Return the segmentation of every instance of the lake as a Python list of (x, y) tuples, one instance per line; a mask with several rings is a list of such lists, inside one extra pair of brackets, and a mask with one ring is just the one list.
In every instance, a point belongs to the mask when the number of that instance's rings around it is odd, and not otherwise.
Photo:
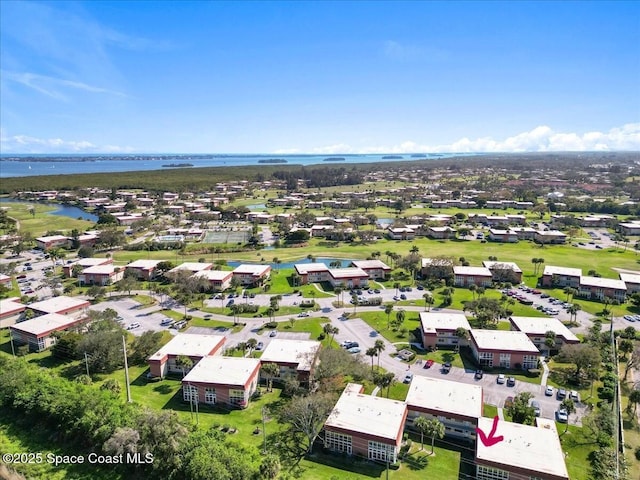
[[(293, 269), (295, 264), (305, 264), (312, 263), (311, 259), (306, 258), (293, 262), (283, 262), (277, 265), (271, 262), (260, 262), (260, 264), (264, 264), (269, 265), (274, 269)], [(347, 267), (351, 264), (352, 260), (318, 257), (314, 263), (323, 263), (328, 266), (333, 262), (337, 261), (341, 262), (341, 268)], [(252, 263), (250, 262), (228, 261), (227, 265), (234, 267), (234, 268), (242, 264)]]
[[(191, 158), (187, 155), (169, 155), (162, 157), (144, 154), (127, 156), (89, 155), (43, 155), (5, 154), (0, 157), (0, 178), (43, 175), (53, 175), (156, 170), (161, 170), (163, 165), (174, 163), (193, 163), (193, 168), (204, 167), (227, 167), (251, 165), (255, 168), (272, 164), (259, 162), (271, 158), (281, 158), (287, 161), (284, 165), (315, 165), (320, 164), (337, 166), (356, 163), (367, 163), (430, 160), (459, 156), (467, 156), (476, 154), (448, 154), (430, 153), (420, 157), (412, 156), (412, 154), (394, 155), (390, 158), (386, 155), (377, 154), (339, 155), (345, 161), (333, 162), (326, 162), (327, 155), (270, 155), (258, 154), (236, 155), (201, 155)], [(29, 157), (35, 161), (28, 161)]]
[(87, 212), (75, 206), (72, 206), (60, 204), (56, 204), (41, 202), (29, 202), (11, 198), (4, 197), (0, 199), (0, 203), (19, 203), (37, 205), (45, 205), (55, 207), (56, 210), (47, 213), (51, 215), (64, 216), (76, 219), (80, 218), (92, 222), (97, 222), (98, 218), (96, 215)]

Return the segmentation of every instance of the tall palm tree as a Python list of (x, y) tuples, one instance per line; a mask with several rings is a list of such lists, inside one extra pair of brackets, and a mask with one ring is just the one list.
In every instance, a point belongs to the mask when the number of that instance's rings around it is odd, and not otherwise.
[(371, 357), (371, 369), (373, 373), (374, 364), (373, 363), (373, 358), (376, 356), (378, 356), (378, 352), (376, 348), (375, 347), (371, 347), (366, 350), (366, 355)]
[(380, 364), (380, 358), (381, 354), (386, 348), (384, 341), (380, 339), (379, 339), (375, 341), (373, 349), (374, 348), (375, 348), (377, 352), (378, 358), (378, 368)]
[(431, 293), (426, 293), (422, 295), (425, 300), (425, 311), (430, 311), (431, 305), (433, 305), (434, 301), (433, 297)]
[(434, 418), (435, 419), (428, 420), (425, 432), (429, 437), (430, 435), (432, 440), (431, 447), (431, 454), (435, 453), (434, 452), (434, 447), (435, 437), (443, 438), (445, 433), (445, 428), (443, 424), (438, 420)]
[(387, 325), (387, 330), (389, 327), (390, 319), (390, 315), (393, 311), (393, 305), (389, 303), (390, 304), (386, 304), (384, 308), (384, 311), (387, 316), (388, 320)]

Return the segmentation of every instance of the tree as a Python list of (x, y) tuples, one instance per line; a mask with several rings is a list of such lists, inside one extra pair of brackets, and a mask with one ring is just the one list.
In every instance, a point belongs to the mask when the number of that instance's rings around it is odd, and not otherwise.
[(378, 386), (382, 391), (385, 387), (387, 390), (387, 397), (388, 399), (390, 387), (395, 383), (395, 375), (391, 372), (385, 372), (387, 373), (379, 372), (375, 372), (373, 380), (376, 386)]
[(262, 375), (266, 378), (267, 382), (267, 391), (271, 393), (273, 385), (272, 387), (273, 378), (277, 377), (280, 374), (280, 370), (277, 364), (273, 363), (266, 363), (261, 366), (261, 371)]
[(118, 283), (118, 287), (119, 291), (126, 292), (130, 296), (132, 291), (140, 288), (140, 282), (133, 276), (129, 275), (125, 275)]
[(183, 378), (186, 374), (186, 371), (190, 370), (193, 366), (193, 362), (191, 358), (189, 356), (183, 355), (179, 355), (178, 357), (177, 355), (175, 362), (177, 367), (181, 368), (183, 374)]
[(340, 298), (340, 305), (341, 307), (343, 303), (342, 298), (343, 289), (340, 287), (335, 287), (334, 290), (335, 295)]
[(633, 389), (629, 394), (629, 398), (628, 396), (629, 402), (627, 408), (628, 411), (631, 412), (631, 408), (635, 419), (638, 404), (640, 403), (640, 389)]
[(619, 351), (623, 353), (622, 358), (626, 358), (627, 354), (631, 353), (632, 352), (634, 348), (634, 344), (631, 340), (625, 339), (624, 339), (619, 342)]
[(100, 390), (108, 391), (112, 393), (112, 394), (117, 397), (121, 394), (122, 388), (120, 384), (116, 379), (111, 378), (106, 380), (105, 381), (100, 387)]
[(390, 315), (393, 311), (393, 305), (389, 303), (384, 306), (384, 311), (387, 316), (388, 321), (387, 324), (387, 330), (389, 327), (390, 320)]
[(396, 317), (395, 328), (399, 330), (402, 326), (405, 320), (406, 316), (406, 314), (404, 310), (401, 309), (396, 312)]
[(636, 347), (631, 353), (625, 365), (624, 375), (622, 381), (623, 382), (627, 381), (628, 374), (632, 369), (640, 367), (640, 347)]
[(422, 295), (425, 301), (425, 311), (430, 311), (431, 306), (433, 305), (434, 301), (433, 297), (431, 293), (426, 293)]
[(381, 354), (386, 348), (384, 341), (380, 339), (377, 339), (374, 344), (374, 348), (376, 349), (378, 358), (378, 368), (380, 364), (380, 358)]
[(475, 298), (476, 292), (478, 288), (474, 283), (467, 288), (472, 292), (472, 297), (475, 301)]
[(556, 333), (550, 330), (545, 333), (545, 346), (547, 346), (550, 351), (555, 348), (556, 342)]
[(323, 393), (315, 393), (314, 395), (294, 397), (281, 408), (278, 413), (278, 419), (280, 423), (288, 426), (288, 437), (294, 444), (294, 448), (300, 448), (304, 454), (311, 454), (313, 449), (313, 444), (321, 431), (326, 420), (333, 408), (335, 401), (331, 394)]
[(443, 424), (439, 420), (434, 418), (427, 421), (425, 428), (425, 434), (431, 437), (432, 442), (431, 443), (431, 454), (435, 453), (434, 452), (434, 445), (436, 436), (439, 438), (443, 438), (445, 433), (445, 428)]
[(140, 364), (138, 365), (146, 364), (148, 358), (160, 348), (163, 336), (162, 332), (146, 331), (139, 336), (135, 338), (132, 344), (132, 354), (130, 355), (130, 359), (133, 364)]
[(523, 392), (517, 395), (516, 395), (512, 404), (507, 407), (507, 412), (512, 416), (512, 420), (514, 423), (527, 424), (533, 424), (535, 417), (535, 409), (529, 405), (529, 402), (533, 396), (530, 392)]
[(378, 356), (378, 352), (376, 348), (375, 347), (371, 347), (366, 350), (366, 355), (371, 357), (371, 371), (373, 372), (374, 365), (373, 360), (374, 362), (374, 357)]
[(123, 363), (122, 335), (119, 331), (102, 330), (98, 331), (90, 331), (84, 335), (77, 346), (78, 355), (88, 354), (87, 362), (91, 371), (101, 373), (109, 373), (121, 367)]
[(104, 297), (106, 293), (106, 289), (103, 287), (96, 285), (92, 285), (92, 286), (88, 288), (86, 294), (93, 299), (94, 302), (96, 302), (100, 299)]
[(421, 436), (421, 450), (425, 449), (424, 448), (424, 435), (428, 430), (429, 426), (428, 425), (429, 420), (425, 417), (423, 416), (419, 416), (415, 419), (414, 424), (414, 426)]
[(601, 361), (601, 357), (599, 349), (593, 345), (585, 344), (565, 344), (561, 349), (559, 353), (559, 359), (562, 361), (575, 364), (576, 368), (574, 375), (577, 379), (579, 377), (582, 370), (587, 368), (591, 365), (599, 365)]
[(272, 480), (271, 479), (276, 479), (280, 471), (281, 467), (280, 461), (278, 456), (274, 454), (265, 454), (263, 458), (259, 468), (260, 478)]
[(570, 415), (576, 412), (576, 410), (575, 405), (573, 400), (569, 398), (564, 398), (560, 404), (560, 408), (565, 410), (567, 414), (567, 422), (565, 426), (565, 433), (567, 432), (569, 423), (569, 419)]

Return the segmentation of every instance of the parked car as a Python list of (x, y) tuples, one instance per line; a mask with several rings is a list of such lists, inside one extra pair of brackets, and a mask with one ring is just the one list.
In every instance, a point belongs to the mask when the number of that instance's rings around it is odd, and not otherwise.
[(424, 364), (424, 368), (426, 369), (431, 368), (434, 363), (435, 362), (431, 359), (428, 359)]
[(127, 330), (130, 330), (138, 328), (141, 326), (139, 323), (135, 322), (133, 323), (131, 323), (127, 328)]
[(556, 395), (558, 400), (564, 400), (562, 399), (566, 398), (566, 390), (561, 388), (557, 390), (557, 394)]
[(474, 373), (474, 378), (479, 380), (483, 378), (483, 371), (481, 370), (476, 370), (475, 375)]
[(547, 386), (545, 390), (545, 395), (548, 396), (553, 396), (554, 392), (554, 390), (552, 386)]
[(350, 341), (348, 342), (343, 343), (343, 348), (347, 349), (348, 350), (354, 348), (358, 348), (359, 346), (358, 342)]
[(302, 317), (301, 318), (305, 317), (309, 317), (311, 315), (307, 312), (302, 312), (298, 314), (298, 317)]
[(407, 373), (404, 378), (403, 381), (403, 383), (411, 383), (411, 382), (413, 378), (413, 373)]
[(401, 294), (400, 297), (401, 300), (406, 300), (407, 298), (405, 294)]
[(531, 400), (531, 406), (534, 410), (534, 413), (536, 417), (539, 417), (541, 413), (541, 410), (539, 402), (536, 400)]
[(579, 402), (579, 395), (577, 391), (573, 390), (571, 390), (569, 394), (569, 398), (575, 402)]
[(354, 347), (347, 349), (347, 352), (351, 354), (357, 354), (361, 352), (361, 349), (358, 347)]
[(499, 374), (497, 377), (497, 383), (500, 384), (504, 384), (506, 382), (506, 378), (504, 374)]
[(275, 337), (277, 334), (277, 330), (272, 330), (269, 335), (269, 337)]
[(264, 348), (264, 343), (262, 342), (258, 342), (256, 346), (256, 350), (260, 351), (261, 350)]
[(163, 319), (160, 324), (162, 326), (171, 325), (169, 324), (173, 323), (173, 319), (166, 317), (168, 318)]
[(566, 410), (562, 409), (559, 409), (556, 413), (556, 418), (558, 422), (563, 423), (567, 423), (568, 419), (568, 415)]
[(509, 377), (506, 383), (508, 387), (512, 387), (515, 386), (516, 382), (515, 378), (513, 377)]
[(442, 373), (447, 374), (450, 372), (452, 366), (450, 362), (446, 362), (448, 363), (443, 364), (442, 371)]

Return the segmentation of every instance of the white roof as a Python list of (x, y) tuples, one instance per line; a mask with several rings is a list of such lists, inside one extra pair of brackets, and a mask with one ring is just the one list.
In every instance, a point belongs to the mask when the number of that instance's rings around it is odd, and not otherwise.
[(478, 418), (482, 416), (483, 401), (482, 386), (434, 378), (425, 377), (416, 375), (413, 378), (405, 401), (409, 407), (418, 407), (467, 417)]
[(36, 240), (45, 243), (53, 241), (57, 241), (68, 240), (69, 237), (61, 235), (53, 235), (51, 236), (37, 237)]
[(270, 362), (277, 363), (298, 363), (297, 370), (309, 371), (312, 367), (312, 363), (321, 345), (319, 341), (303, 340), (274, 339), (266, 347), (260, 359), (262, 363), (266, 363)]
[(553, 317), (523, 317), (513, 316), (509, 318), (518, 330), (527, 334), (534, 334), (543, 335), (548, 331), (552, 331), (566, 340), (579, 342), (579, 340), (574, 333), (569, 330), (561, 321)]
[(463, 275), (482, 276), (491, 277), (492, 275), (488, 268), (484, 267), (459, 266), (454, 266), (453, 269), (455, 275)]
[(330, 275), (335, 279), (341, 278), (364, 277), (368, 277), (368, 275), (363, 269), (352, 267), (348, 267), (350, 268), (332, 269), (330, 271)]
[(90, 267), (98, 265), (102, 265), (107, 263), (111, 263), (111, 259), (105, 258), (90, 257), (88, 258), (82, 258), (71, 264), (66, 265), (69, 267), (72, 267), (77, 264), (83, 267)]
[(26, 308), (26, 305), (20, 303), (20, 299), (16, 297), (11, 297), (13, 298), (0, 299), (0, 314), (16, 313), (22, 311)]
[(225, 281), (228, 277), (233, 275), (233, 271), (211, 270), (204, 270), (194, 274), (194, 276), (204, 278), (210, 281)]
[(435, 263), (435, 265), (440, 266), (449, 266), (453, 267), (453, 263), (454, 263), (452, 259), (444, 258), (422, 258), (421, 260), (421, 264), (422, 268), (428, 267), (429, 266)]
[(619, 273), (620, 280), (621, 280), (626, 283), (636, 284), (640, 284), (640, 274)]
[(539, 354), (539, 351), (525, 333), (517, 331), (485, 330), (478, 329), (470, 330), (471, 336), (479, 350), (493, 350), (514, 351), (527, 352)]
[[(476, 458), (479, 462), (483, 460), (495, 464), (515, 467), (568, 479), (569, 478), (564, 458), (563, 450), (559, 440), (557, 432), (550, 428), (536, 427), (503, 421), (499, 421), (495, 435), (504, 437), (504, 440), (489, 447), (485, 446), (481, 441), (477, 441)], [(478, 427), (487, 434), (491, 431), (493, 424), (493, 419), (485, 418), (480, 418)]]
[(395, 443), (399, 433), (403, 428), (407, 407), (405, 403), (395, 400), (358, 393), (362, 385), (348, 384), (334, 407), (325, 424), (327, 426), (343, 429), (349, 431), (370, 435), (385, 439)]
[(260, 365), (260, 360), (254, 358), (207, 356), (199, 361), (182, 380), (182, 383), (196, 382), (222, 384), (238, 386), (245, 385), (252, 375)]
[(115, 268), (113, 264), (107, 264), (105, 265), (96, 265), (85, 268), (82, 272), (84, 274), (110, 274), (114, 272)]
[(294, 266), (298, 274), (302, 275), (307, 274), (311, 272), (320, 272), (329, 271), (329, 267), (323, 263), (308, 263), (306, 264), (295, 264)]
[(225, 336), (215, 335), (185, 334), (178, 334), (149, 358), (149, 360), (160, 360), (168, 355), (178, 356), (181, 355), (197, 357), (203, 357), (208, 355), (217, 347), (221, 346), (225, 340)]
[(360, 260), (356, 261), (353, 261), (352, 264), (355, 267), (362, 269), (381, 269), (390, 270), (390, 267), (383, 262), (379, 260)]
[(65, 329), (70, 325), (78, 321), (78, 319), (55, 313), (50, 313), (11, 326), (12, 329), (38, 336), (52, 331)]
[(161, 264), (161, 260), (148, 260), (140, 259), (126, 265), (126, 268), (135, 268), (148, 269), (155, 268), (160, 262)]
[(601, 277), (581, 276), (580, 279), (580, 286), (584, 286), (605, 288), (621, 290), (626, 290), (626, 283), (622, 280), (605, 278)]
[(194, 272), (198, 272), (212, 268), (212, 263), (189, 262), (185, 262), (180, 265), (172, 269), (171, 272), (176, 272), (182, 270)]
[(471, 327), (466, 317), (463, 313), (451, 313), (429, 312), (420, 312), (419, 314), (423, 332), (435, 332), (438, 330), (455, 330), (458, 328), (464, 328), (470, 331)]
[(29, 308), (46, 313), (57, 313), (78, 308), (87, 307), (91, 304), (88, 301), (66, 296), (59, 296), (57, 297), (53, 297), (47, 300), (33, 303), (28, 305)]
[(253, 264), (241, 264), (232, 272), (235, 274), (250, 274), (259, 276), (266, 272), (271, 267), (267, 265)]
[(544, 267), (543, 276), (552, 275), (560, 275), (578, 277), (582, 276), (582, 270), (578, 268), (571, 268), (548, 265)]
[(550, 236), (563, 237), (567, 237), (565, 236), (567, 235), (560, 231), (556, 230), (542, 231), (544, 230), (538, 230), (536, 233), (542, 236)]
[(508, 268), (517, 273), (523, 273), (516, 263), (512, 262), (490, 261), (483, 261), (483, 265), (490, 270), (498, 265), (498, 268)]

